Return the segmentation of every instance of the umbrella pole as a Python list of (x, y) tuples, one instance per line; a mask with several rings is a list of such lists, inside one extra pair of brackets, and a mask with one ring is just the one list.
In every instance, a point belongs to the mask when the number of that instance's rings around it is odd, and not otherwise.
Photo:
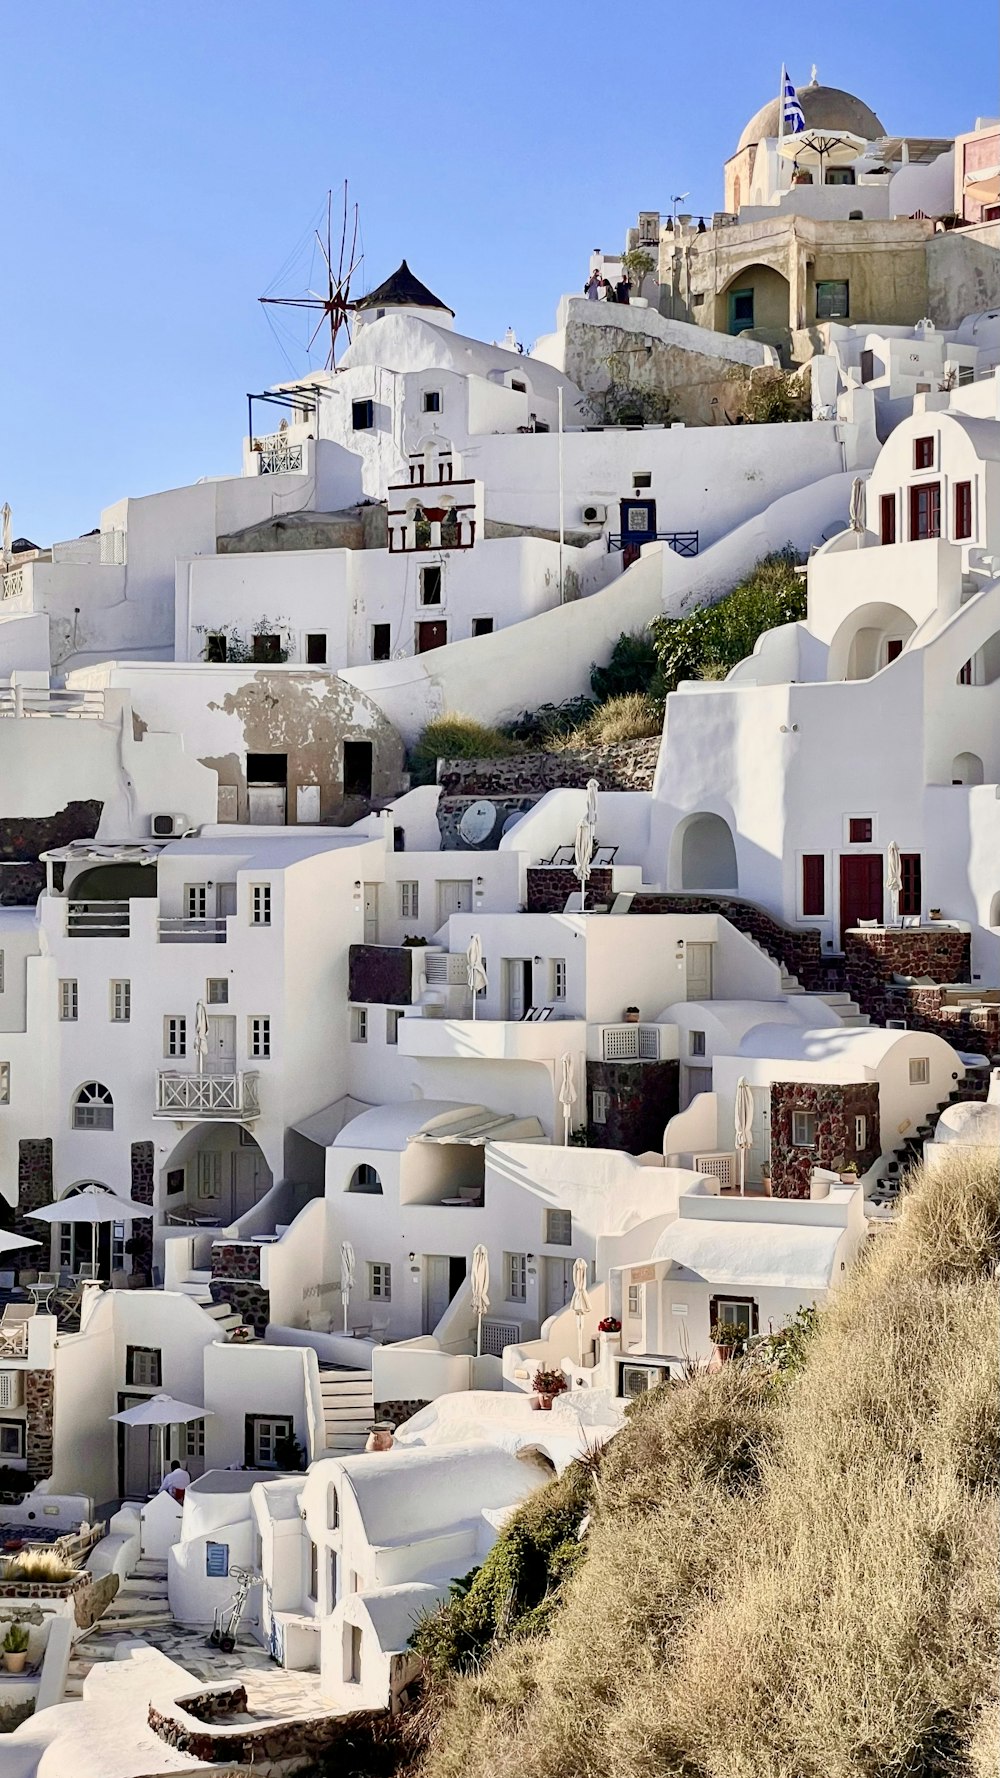
[(477, 1358), (481, 1358), (482, 1354), (482, 1314), (477, 1315), (477, 1347), (476, 1354)]
[(746, 1149), (741, 1146), (739, 1153), (739, 1184), (740, 1196), (745, 1195), (745, 1177)]

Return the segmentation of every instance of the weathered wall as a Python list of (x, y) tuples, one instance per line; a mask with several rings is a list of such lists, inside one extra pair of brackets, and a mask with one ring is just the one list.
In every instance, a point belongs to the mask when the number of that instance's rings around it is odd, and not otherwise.
[[(634, 1155), (650, 1150), (661, 1153), (666, 1123), (677, 1113), (679, 1102), (679, 1065), (678, 1061), (654, 1062), (615, 1062), (587, 1061), (587, 1133), (590, 1146), (619, 1149)], [(608, 1093), (607, 1120), (602, 1124), (595, 1123), (593, 1117), (593, 1094), (597, 1089)]]
[[(782, 1081), (771, 1084), (771, 1176), (773, 1196), (808, 1200), (810, 1193), (810, 1177), (813, 1167), (834, 1168), (835, 1164), (855, 1162), (860, 1176), (880, 1158), (879, 1087), (875, 1082), (828, 1085)], [(811, 1148), (794, 1147), (792, 1140), (793, 1114), (797, 1109), (816, 1113), (816, 1145)], [(866, 1146), (859, 1151), (854, 1144), (855, 1118), (861, 1114), (866, 1118)]]
[(1000, 223), (992, 223), (935, 235), (926, 245), (928, 312), (940, 328), (956, 327), (965, 316), (996, 307), (1000, 304)]

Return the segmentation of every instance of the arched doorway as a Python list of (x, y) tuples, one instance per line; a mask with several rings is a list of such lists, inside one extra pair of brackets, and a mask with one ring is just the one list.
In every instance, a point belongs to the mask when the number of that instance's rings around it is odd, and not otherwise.
[(687, 817), (676, 837), (678, 887), (684, 891), (736, 892), (738, 888), (738, 870), (735, 846), (732, 833), (726, 821), (716, 814), (703, 813)]
[(200, 1124), (183, 1135), (169, 1157), (162, 1172), (161, 1203), (167, 1225), (226, 1227), (240, 1220), (269, 1191), (274, 1182), (271, 1168), (252, 1130), (238, 1123), (219, 1121)]
[(954, 785), (978, 785), (984, 783), (984, 767), (982, 759), (976, 754), (966, 750), (956, 755), (952, 763), (951, 779)]
[[(104, 1281), (110, 1281), (114, 1273), (127, 1270), (125, 1247), (132, 1231), (124, 1223), (109, 1221), (96, 1223), (67, 1221), (54, 1224), (56, 1250), (53, 1256), (57, 1269), (77, 1275), (85, 1268), (95, 1267), (94, 1275)], [(85, 1190), (116, 1195), (111, 1188), (96, 1180), (82, 1180), (69, 1187), (60, 1197), (60, 1202), (73, 1197)]]
[(874, 602), (855, 609), (838, 629), (830, 643), (827, 674), (828, 680), (859, 680), (871, 678), (900, 654), (916, 627), (914, 619), (901, 608), (889, 603)]
[(716, 329), (734, 335), (747, 331), (787, 332), (790, 324), (790, 288), (787, 279), (774, 269), (760, 263), (753, 263), (738, 271), (716, 298)]

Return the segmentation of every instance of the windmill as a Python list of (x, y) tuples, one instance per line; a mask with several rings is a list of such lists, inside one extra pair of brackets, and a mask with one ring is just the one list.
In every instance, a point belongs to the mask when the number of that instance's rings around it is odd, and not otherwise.
[(329, 347), (326, 359), (326, 369), (333, 370), (338, 337), (342, 328), (346, 330), (348, 341), (352, 338), (349, 319), (351, 278), (363, 260), (363, 254), (357, 255), (359, 223), (358, 205), (353, 206), (350, 252), (346, 251), (349, 220), (348, 185), (345, 179), (343, 191), (343, 208), (341, 237), (336, 272), (333, 257), (332, 190), (327, 196), (325, 238), (319, 227), (313, 232), (325, 264), (327, 293), (310, 289), (302, 296), (263, 296), (258, 299), (262, 305), (297, 309), (314, 312), (318, 318), (306, 348), (309, 352), (325, 327), (329, 329)]

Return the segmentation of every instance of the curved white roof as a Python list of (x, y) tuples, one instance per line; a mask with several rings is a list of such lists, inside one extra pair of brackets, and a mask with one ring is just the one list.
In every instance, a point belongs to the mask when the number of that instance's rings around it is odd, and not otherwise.
[(410, 1582), (348, 1596), (351, 1620), (356, 1622), (361, 1617), (367, 1617), (383, 1654), (401, 1653), (405, 1650), (416, 1625), (424, 1614), (446, 1601), (449, 1595), (449, 1583)]
[(370, 1108), (344, 1125), (332, 1142), (335, 1147), (365, 1147), (374, 1149), (402, 1151), (414, 1137), (430, 1133), (452, 1122), (464, 1121), (472, 1111), (487, 1114), (487, 1108), (458, 1101), (419, 1099), (401, 1102), (391, 1102)]
[(996, 420), (973, 417), (955, 412), (939, 413), (935, 419), (946, 421), (959, 428), (967, 434), (977, 457), (987, 460), (1000, 460), (1000, 425)]
[(653, 1259), (667, 1259), (698, 1279), (712, 1285), (826, 1290), (830, 1284), (842, 1228), (833, 1227), (802, 1227), (773, 1222), (754, 1224), (683, 1218), (665, 1229), (653, 1251)]
[(959, 1143), (1000, 1148), (1000, 1104), (966, 1101), (948, 1107), (942, 1113), (935, 1130), (934, 1140), (938, 1143)]
[(407, 1545), (480, 1518), (484, 1509), (517, 1505), (539, 1485), (540, 1475), (513, 1455), (486, 1443), (427, 1447), (395, 1445), (388, 1453), (365, 1453), (341, 1461), (341, 1475), (353, 1493), (369, 1544), (375, 1547)]
[(803, 1027), (769, 1023), (756, 1026), (747, 1033), (740, 1046), (738, 1054), (755, 1057), (807, 1061), (813, 1063), (833, 1060), (869, 1068), (877, 1067), (889, 1051), (899, 1042), (909, 1047), (916, 1036), (926, 1045), (944, 1041), (930, 1034), (890, 1030), (880, 1027), (848, 1027), (840, 1026)]

